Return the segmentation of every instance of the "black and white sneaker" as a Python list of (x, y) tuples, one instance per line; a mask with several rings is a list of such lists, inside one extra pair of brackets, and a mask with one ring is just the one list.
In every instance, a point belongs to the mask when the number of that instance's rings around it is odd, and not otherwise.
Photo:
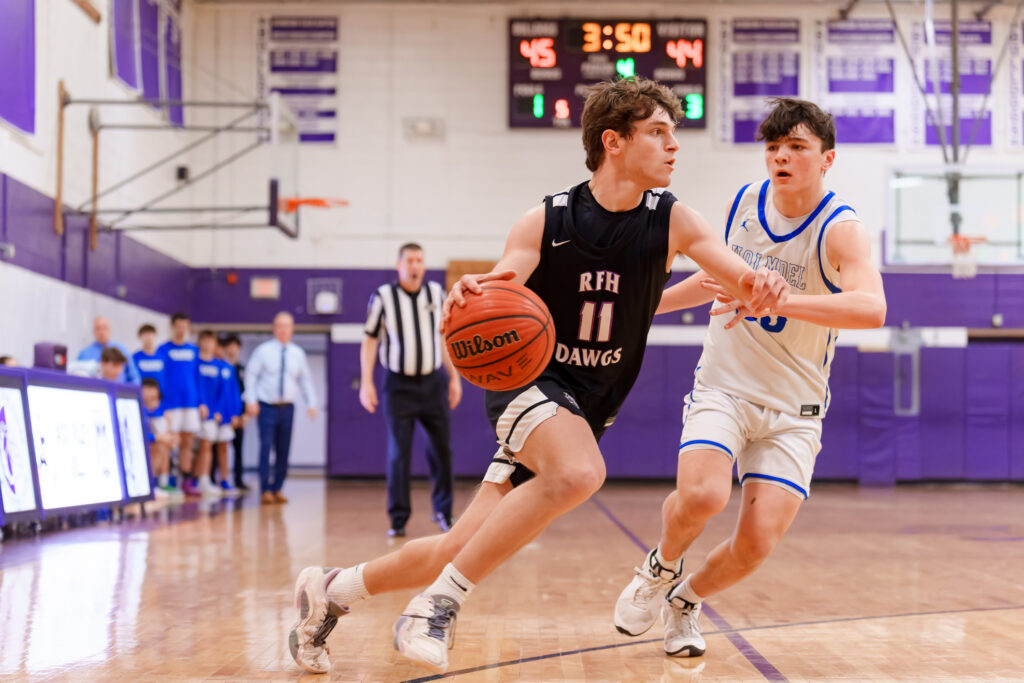
[(338, 618), (349, 612), (349, 607), (335, 603), (327, 597), (326, 589), (331, 580), (342, 570), (338, 568), (326, 567), (308, 567), (298, 574), (295, 589), (295, 606), (297, 610), (297, 620), (289, 634), (289, 650), (296, 663), (304, 670), (313, 673), (328, 673), (330, 669), (329, 652), (326, 643), (326, 639), (337, 623)]
[(665, 625), (664, 642), (664, 650), (667, 655), (677, 657), (696, 657), (705, 654), (706, 645), (701, 633), (699, 621), (702, 603), (692, 603), (677, 595), (683, 582), (679, 582), (668, 594), (662, 606), (662, 619)]
[(439, 674), (446, 672), (448, 667), (448, 651), (453, 645), (455, 623), (460, 606), (448, 596), (419, 594), (413, 599), (393, 627), (395, 648), (405, 657)]
[(659, 606), (663, 598), (673, 583), (679, 579), (681, 571), (676, 572), (661, 566), (656, 559), (656, 549), (649, 552), (641, 567), (635, 567), (636, 575), (620, 594), (615, 606), (614, 621), (617, 630), (625, 635), (638, 636), (650, 629), (657, 620)]

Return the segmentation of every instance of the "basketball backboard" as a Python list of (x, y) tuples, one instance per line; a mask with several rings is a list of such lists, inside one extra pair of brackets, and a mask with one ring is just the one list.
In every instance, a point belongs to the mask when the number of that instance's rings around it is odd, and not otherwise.
[(947, 267), (952, 265), (955, 256), (949, 240), (954, 233), (950, 216), (957, 208), (962, 218), (958, 234), (978, 239), (970, 247), (972, 256), (982, 268), (1024, 267), (1024, 227), (1022, 223), (1022, 199), (1024, 191), (1024, 169), (986, 169), (976, 168), (959, 170), (959, 207), (953, 206), (949, 199), (949, 180), (947, 171), (941, 168), (926, 169), (895, 169), (891, 172), (889, 186), (889, 217), (884, 246), (884, 265), (888, 267)]

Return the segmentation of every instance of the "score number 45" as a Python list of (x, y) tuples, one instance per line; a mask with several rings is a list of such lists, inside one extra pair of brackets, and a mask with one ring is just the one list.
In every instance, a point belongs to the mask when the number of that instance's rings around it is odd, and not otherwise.
[(554, 39), (550, 37), (543, 37), (530, 40), (522, 40), (520, 44), (520, 55), (529, 60), (531, 67), (538, 68), (548, 68), (556, 66), (556, 53), (554, 49)]

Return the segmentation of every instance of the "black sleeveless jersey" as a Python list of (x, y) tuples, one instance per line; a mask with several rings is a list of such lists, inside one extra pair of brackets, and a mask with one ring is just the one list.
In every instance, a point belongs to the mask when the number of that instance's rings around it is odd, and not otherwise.
[[(586, 182), (545, 198), (545, 223), (539, 263), (525, 284), (547, 304), (555, 326), (557, 346), (549, 364), (537, 380), (554, 380), (571, 391), (594, 432), (599, 434), (616, 414), (639, 374), (650, 326), (669, 276), (665, 269), (668, 257), (670, 211), (677, 198), (665, 190), (646, 191), (636, 209), (617, 213), (607, 212), (594, 202)], [(522, 390), (488, 393), (489, 406), (515, 395)]]

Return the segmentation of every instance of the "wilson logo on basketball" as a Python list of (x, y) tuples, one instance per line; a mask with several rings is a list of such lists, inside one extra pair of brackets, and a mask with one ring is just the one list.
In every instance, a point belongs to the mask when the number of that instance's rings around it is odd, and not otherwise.
[(488, 340), (479, 335), (475, 335), (472, 339), (455, 341), (449, 344), (452, 355), (455, 360), (462, 360), (484, 354), (493, 350), (521, 341), (516, 330), (511, 330), (502, 334), (498, 334)]

